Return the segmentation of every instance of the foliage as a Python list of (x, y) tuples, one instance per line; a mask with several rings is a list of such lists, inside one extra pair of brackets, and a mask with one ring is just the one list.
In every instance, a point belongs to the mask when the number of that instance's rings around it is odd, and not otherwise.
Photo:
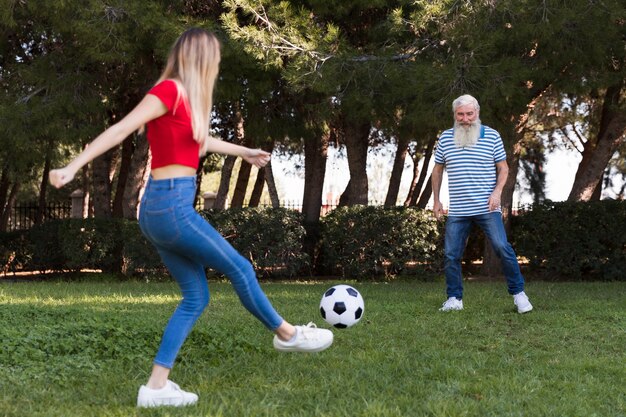
[[(359, 280), (437, 271), (442, 268), (443, 232), (446, 222), (436, 222), (427, 211), (411, 207), (390, 208), (355, 206), (337, 208), (322, 219), (321, 240), (316, 269), (303, 249), (304, 229), (300, 213), (286, 209), (259, 208), (212, 210), (201, 212), (227, 240), (251, 262), (260, 275), (268, 278), (293, 277), (311, 274), (312, 269), (327, 275), (339, 275)], [(604, 201), (587, 203), (543, 203), (514, 217), (509, 238), (521, 259), (528, 259), (530, 273), (549, 279), (623, 280), (626, 267), (626, 205), (624, 201)], [(48, 221), (28, 231), (0, 233), (0, 260), (5, 273), (24, 271), (75, 271), (87, 268), (118, 272), (126, 276), (150, 274), (164, 270), (158, 254), (142, 235), (136, 221), (120, 219), (72, 219)], [(481, 259), (484, 245), (484, 235), (477, 226), (471, 233), (463, 258), (468, 262)]]
[(121, 219), (67, 219), (50, 221), (34, 227), (28, 232), (28, 238), (30, 245), (30, 259), (27, 263), (25, 269), (29, 270), (52, 271), (77, 271), (83, 269), (100, 269), (111, 272), (119, 272), (131, 274), (135, 272), (162, 268), (160, 260), (156, 252), (141, 234), (136, 221)]
[(31, 241), (29, 237), (29, 231), (15, 231), (11, 232), (0, 233), (0, 265), (2, 265), (2, 271), (5, 273), (21, 271), (27, 269), (32, 257), (32, 248)]
[(6, 93), (0, 96), (0, 124), (3, 129), (0, 138), (0, 167), (11, 166), (11, 176), (39, 184), (44, 161), (49, 161), (55, 167), (63, 163), (113, 121), (118, 120), (134, 106), (157, 77), (167, 50), (182, 28), (195, 21), (176, 19), (181, 10), (168, 2), (154, 1), (129, 1), (113, 4), (97, 1), (78, 2), (74, 1), (51, 2), (21, 1), (11, 3), (0, 16), (0, 85)]
[(282, 208), (235, 208), (227, 210), (207, 210), (202, 212), (209, 222), (242, 254), (251, 261), (257, 272), (266, 276), (293, 276), (303, 272), (309, 267), (309, 256), (302, 251), (302, 244), (305, 232), (300, 214), (296, 211)]
[[(216, 93), (215, 130), (226, 139), (232, 137), (232, 112), (241, 110), (246, 128), (246, 140), (255, 146), (274, 146), (288, 152), (300, 151), (302, 136), (322, 134), (338, 115), (348, 120), (371, 122), (379, 131), (376, 137), (389, 142), (399, 134), (421, 144), (429, 142), (448, 123), (450, 100), (460, 93), (473, 93), (481, 102), (483, 119), (501, 132), (508, 146), (514, 139), (515, 118), (532, 106), (537, 124), (549, 122), (555, 106), (551, 101), (544, 108), (530, 103), (551, 87), (558, 107), (562, 97), (582, 103), (625, 78), (624, 50), (625, 11), (622, 0), (524, 1), (392, 0), (326, 2), (320, 1), (243, 0), (166, 2), (159, 0), (106, 3), (99, 1), (32, 2), (7, 0), (0, 9), (0, 85), (5, 93), (0, 98), (0, 167), (11, 183), (24, 182), (22, 192), (34, 193), (39, 187), (46, 157), (54, 167), (64, 163), (86, 144), (93, 136), (129, 111), (158, 75), (168, 48), (182, 29), (196, 25), (216, 31), (223, 43), (222, 69)], [(530, 173), (541, 182), (541, 159), (534, 157)], [(596, 131), (600, 121), (593, 119), (584, 130)], [(52, 198), (72, 191), (68, 188), (47, 195)]]
[(514, 219), (512, 235), (518, 254), (528, 258), (533, 269), (558, 277), (563, 277), (571, 279), (594, 278), (624, 280), (626, 268), (626, 201), (603, 200), (591, 202), (549, 202), (533, 206), (532, 210), (527, 211)]
[(407, 208), (400, 207), (388, 208), (369, 206), (339, 207), (322, 219), (322, 258), (330, 273), (358, 279), (368, 276), (394, 276), (406, 270), (409, 265), (415, 265), (419, 269), (439, 269), (441, 260), (442, 234), (437, 223), (427, 211), (411, 207)]
[[(335, 342), (329, 350), (312, 355), (277, 353), (271, 346), (272, 334), (244, 310), (230, 284), (210, 282), (212, 300), (184, 344), (170, 378), (200, 396), (197, 406), (177, 409), (141, 410), (136, 408), (137, 387), (146, 382), (163, 329), (181, 297), (175, 284), (116, 282), (101, 276), (91, 282), (4, 283), (0, 288), (0, 381), (0, 415), (11, 417), (257, 416), (288, 417), (421, 416), (445, 417), (506, 416), (620, 416), (626, 412), (626, 397), (623, 390), (626, 335), (623, 330), (625, 283), (529, 283), (527, 290), (536, 309), (527, 315), (517, 315), (504, 283), (466, 283), (465, 310), (457, 314), (442, 314), (437, 310), (444, 297), (444, 282), (397, 281), (392, 283), (357, 283), (366, 303), (362, 322), (347, 330), (334, 330)], [(317, 310), (323, 291), (338, 281), (300, 284), (264, 283), (264, 290), (282, 315), (294, 324), (313, 321), (326, 328)]]
[(144, 276), (152, 272), (157, 273), (161, 272), (165, 270), (158, 253), (150, 243), (144, 237), (139, 228), (137, 221), (124, 219), (117, 219), (113, 221), (118, 229), (119, 235), (122, 240), (122, 247), (121, 273), (128, 276), (133, 275), (140, 275)]

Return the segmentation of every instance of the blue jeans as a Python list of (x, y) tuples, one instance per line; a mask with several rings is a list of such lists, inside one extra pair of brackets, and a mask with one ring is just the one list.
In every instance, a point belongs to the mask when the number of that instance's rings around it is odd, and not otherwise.
[(508, 241), (500, 212), (491, 212), (487, 214), (472, 216), (449, 216), (446, 223), (445, 242), (445, 260), (444, 265), (448, 297), (455, 297), (462, 300), (463, 290), (461, 267), (461, 262), (471, 228), (473, 222), (478, 224), (484, 232), (501, 262), (503, 272), (507, 281), (509, 294), (514, 295), (524, 290), (524, 279), (521, 273), (515, 252)]
[(268, 329), (273, 330), (279, 327), (283, 320), (274, 309), (260, 287), (254, 270), (250, 262), (236, 251), (193, 207), (196, 187), (196, 177), (183, 177), (161, 180), (149, 179), (140, 205), (139, 225), (144, 235), (156, 248), (162, 260), (181, 289), (182, 299), (166, 326), (154, 363), (171, 369), (179, 350), (194, 324), (209, 302), (209, 291), (205, 271), (206, 266), (228, 276), (244, 307), (263, 323)]

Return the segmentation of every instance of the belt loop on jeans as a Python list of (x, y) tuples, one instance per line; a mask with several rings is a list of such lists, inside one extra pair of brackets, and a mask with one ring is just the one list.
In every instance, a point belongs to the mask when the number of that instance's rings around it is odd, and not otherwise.
[(169, 178), (169, 188), (170, 190), (175, 188), (175, 178)]

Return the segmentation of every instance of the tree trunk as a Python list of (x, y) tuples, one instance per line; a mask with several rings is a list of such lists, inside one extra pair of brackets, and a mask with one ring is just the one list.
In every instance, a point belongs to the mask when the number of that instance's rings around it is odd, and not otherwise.
[(360, 204), (367, 206), (368, 202), (367, 152), (369, 147), (369, 137), (371, 126), (369, 122), (354, 123), (344, 120), (342, 130), (347, 151), (350, 178), (345, 190), (340, 197), (339, 206), (345, 206)]
[[(230, 184), (230, 182), (237, 157), (228, 154), (225, 159), (222, 167), (220, 181), (215, 202), (213, 207), (219, 209), (224, 209), (226, 206)], [(239, 108), (239, 104), (236, 103), (232, 119), (234, 126), (234, 144), (242, 144), (244, 140), (244, 132), (245, 134), (243, 116)]]
[(20, 183), (15, 181), (10, 187), (10, 188), (4, 209), (0, 218), (0, 230), (7, 231), (8, 227), (8, 224), (11, 212), (11, 209), (14, 205), (16, 200), (17, 194), (20, 188)]
[[(8, 209), (10, 210), (10, 206), (7, 201), (8, 199), (8, 194), (10, 183), (7, 173), (7, 169), (6, 167), (2, 170), (2, 174), (0, 177), (0, 217), (4, 216), (4, 212)], [(5, 230), (4, 228), (0, 230)]]
[(626, 136), (626, 114), (620, 110), (621, 91), (623, 86), (623, 81), (618, 84), (610, 87), (606, 91), (601, 115), (600, 126), (595, 144), (588, 141), (583, 152), (583, 159), (579, 165), (568, 201), (590, 201), (596, 188), (601, 186), (601, 180), (605, 169), (615, 151), (624, 140)]
[[(240, 165), (236, 183), (232, 198), (231, 207), (243, 207), (244, 205), (247, 190), (251, 174), (252, 165), (242, 159)], [(251, 146), (251, 140), (245, 134), (242, 122), (241, 126), (240, 142), (244, 146)]]
[(417, 187), (418, 180), (420, 175), (419, 161), (422, 157), (422, 153), (417, 151), (416, 151), (414, 155), (411, 155), (413, 162), (413, 166), (411, 183), (407, 195), (403, 204), (405, 207), (410, 205), (413, 197), (413, 194), (417, 192), (419, 194)]
[[(430, 174), (425, 186), (416, 205), (417, 207), (421, 209), (425, 209), (431, 197), (432, 193), (432, 173)], [(419, 183), (420, 185), (422, 181), (422, 178)], [(423, 172), (425, 171), (424, 169)]]
[(123, 207), (123, 217), (127, 219), (137, 219), (138, 215), (138, 209), (142, 191), (149, 177), (151, 160), (151, 154), (149, 150), (149, 144), (145, 136), (141, 135), (136, 138), (137, 142), (131, 159), (128, 178), (126, 186), (124, 190)]
[[(258, 207), (261, 202), (262, 195), (265, 183), (267, 183), (271, 201), (273, 207), (279, 207), (280, 203), (275, 186), (271, 165), (271, 159), (266, 166), (258, 170), (257, 176), (251, 195), (249, 203), (249, 207)], [(269, 141), (261, 148), (271, 154), (274, 148), (274, 140)], [(273, 192), (274, 196), (271, 196)]]
[(46, 195), (48, 184), (48, 176), (51, 166), (51, 154), (53, 147), (53, 140), (50, 138), (48, 138), (48, 144), (44, 163), (44, 167), (41, 180), (38, 201), (38, 206), (37, 213), (34, 220), (34, 224), (38, 224), (42, 223), (45, 217), (46, 205)]
[(7, 221), (3, 223), (0, 221), (0, 230), (6, 232), (8, 225), (8, 220), (10, 214), (11, 206), (9, 202), (8, 195), (10, 186), (10, 182), (7, 174), (7, 170), (6, 168), (2, 170), (2, 174), (0, 177), (0, 219), (7, 219)]
[(229, 189), (230, 181), (235, 163), (237, 158), (229, 155), (225, 159), (221, 171), (220, 182), (217, 193), (215, 201), (213, 207), (217, 209), (222, 209), (226, 208), (227, 201)]
[(270, 200), (273, 208), (276, 208), (280, 207), (280, 203), (273, 174), (273, 170), (272, 166), (271, 161), (263, 168), (265, 180), (267, 184), (268, 188), (268, 193), (270, 197)]
[(319, 241), (319, 222), (322, 205), (323, 185), (324, 183), (329, 141), (329, 133), (325, 132), (320, 137), (305, 138), (304, 143), (305, 169), (305, 177), (302, 210), (304, 218), (303, 223), (306, 233), (303, 245), (303, 250), (310, 256), (311, 264), (315, 267), (317, 264), (317, 253), (316, 249)]
[(124, 218), (124, 212), (123, 208), (125, 195), (125, 191), (130, 173), (132, 157), (135, 149), (134, 141), (136, 137), (132, 137), (123, 142), (121, 154), (121, 159), (119, 173), (117, 180), (116, 189), (112, 205), (112, 217), (117, 218)]
[(258, 207), (260, 203), (263, 190), (265, 183), (265, 172), (266, 168), (265, 167), (258, 170), (257, 176), (255, 181), (248, 205), (250, 207)]
[(398, 140), (397, 150), (394, 159), (388, 190), (384, 204), (385, 207), (392, 207), (396, 205), (398, 196), (407, 153), (408, 145), (410, 141), (407, 135), (401, 135)]
[(243, 207), (244, 203), (249, 180), (251, 172), (252, 165), (242, 159), (240, 166), (231, 203), (231, 207)]
[(111, 185), (110, 174), (113, 157), (114, 149), (113, 149), (94, 159), (92, 165), (92, 180), (94, 217), (99, 218), (110, 218), (112, 213), (111, 210)]
[[(421, 173), (410, 201), (410, 206), (417, 206), (421, 208), (425, 208), (429, 201), (432, 193), (432, 186), (430, 176), (426, 182), (426, 186), (424, 189), (424, 182), (425, 182), (433, 151), (437, 139), (435, 137), (428, 145), (424, 155), (424, 160)], [(418, 163), (420, 161), (414, 161), (414, 163)]]

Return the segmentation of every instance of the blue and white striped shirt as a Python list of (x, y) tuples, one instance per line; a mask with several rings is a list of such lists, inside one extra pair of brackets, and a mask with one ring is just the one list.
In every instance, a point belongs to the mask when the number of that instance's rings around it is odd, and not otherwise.
[(454, 129), (449, 129), (443, 132), (438, 141), (435, 153), (435, 163), (444, 165), (448, 175), (448, 184), (450, 203), (448, 215), (453, 216), (469, 216), (480, 215), (489, 213), (488, 200), (495, 187), (497, 177), (495, 164), (507, 158), (500, 135), (495, 129), (482, 125), (480, 138), (474, 146), (459, 148), (454, 142)]

